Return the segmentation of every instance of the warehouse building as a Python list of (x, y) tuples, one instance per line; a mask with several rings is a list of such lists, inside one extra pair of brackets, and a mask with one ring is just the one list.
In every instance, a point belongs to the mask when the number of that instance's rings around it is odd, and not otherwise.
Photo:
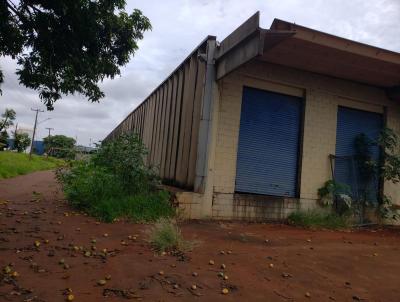
[[(147, 163), (158, 168), (159, 174), (166, 184), (179, 189), (177, 195), (180, 206), (189, 218), (246, 219), (283, 219), (293, 210), (317, 207), (318, 188), (334, 176), (345, 181), (350, 172), (331, 159), (352, 155), (354, 137), (361, 132), (375, 139), (384, 125), (400, 132), (400, 54), (335, 36), (281, 20), (275, 19), (269, 29), (259, 28), (259, 14), (257, 13), (219, 43), (215, 36), (209, 36), (130, 114), (107, 136), (106, 141), (126, 132), (137, 132), (149, 150)], [(400, 186), (389, 183), (379, 185), (379, 190), (392, 197), (394, 202), (400, 202)], [(379, 156), (379, 150), (374, 150), (374, 154)]]

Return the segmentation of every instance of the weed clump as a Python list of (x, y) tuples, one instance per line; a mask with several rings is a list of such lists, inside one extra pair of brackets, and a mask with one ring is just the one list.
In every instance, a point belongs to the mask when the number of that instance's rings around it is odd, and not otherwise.
[(184, 240), (180, 230), (178, 226), (174, 220), (169, 219), (161, 218), (150, 228), (149, 233), (149, 241), (154, 248), (157, 252), (178, 251), (184, 251), (190, 249), (190, 243)]
[(349, 217), (343, 215), (339, 215), (335, 213), (319, 211), (315, 210), (309, 211), (298, 211), (291, 213), (288, 217), (288, 223), (292, 225), (299, 226), (307, 228), (315, 228), (338, 229), (342, 229), (350, 227), (349, 221)]

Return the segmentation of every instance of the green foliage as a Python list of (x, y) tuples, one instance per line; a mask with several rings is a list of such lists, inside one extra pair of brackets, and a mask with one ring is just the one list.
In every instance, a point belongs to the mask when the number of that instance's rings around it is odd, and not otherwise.
[(382, 176), (385, 180), (390, 181), (396, 183), (400, 182), (400, 142), (399, 137), (392, 129), (387, 128), (383, 129), (377, 142), (383, 152), (383, 162), (380, 163), (380, 172)]
[(46, 152), (57, 158), (72, 159), (75, 157), (75, 152), (74, 148), (76, 142), (74, 138), (68, 137), (64, 135), (56, 135), (48, 137), (47, 137), (43, 139), (44, 144)]
[(318, 195), (323, 206), (331, 206), (333, 203), (335, 198), (339, 196), (340, 195), (346, 195), (350, 196), (351, 194), (351, 188), (347, 185), (333, 180), (329, 180), (324, 183), (324, 186), (318, 189)]
[(124, 134), (109, 142), (104, 143), (92, 157), (92, 161), (95, 166), (100, 166), (105, 168), (116, 177), (118, 177), (123, 185), (127, 193), (134, 193), (152, 190), (159, 184), (159, 180), (153, 170), (147, 167), (144, 162), (147, 151), (145, 147), (141, 142), (138, 136), (134, 134)]
[(143, 159), (146, 150), (136, 135), (124, 135), (118, 139), (100, 146), (98, 152), (87, 161), (72, 162), (68, 169), (60, 169), (57, 173), (57, 177), (62, 184), (65, 194), (71, 205), (105, 221), (110, 222), (117, 218), (125, 218), (140, 222), (154, 221), (161, 217), (172, 217), (175, 212), (169, 201), (169, 193), (157, 188), (159, 181), (153, 172), (145, 166)]
[(4, 113), (1, 115), (0, 126), (0, 132), (2, 132), (6, 130), (11, 126), (12, 126), (16, 116), (15, 110), (6, 108)]
[(154, 249), (159, 252), (170, 251), (183, 251), (187, 250), (190, 246), (189, 242), (184, 240), (180, 230), (175, 221), (168, 219), (163, 218), (163, 219), (158, 220), (150, 230), (149, 233), (149, 240)]
[(57, 171), (57, 176), (63, 185), (63, 188), (67, 198), (74, 207), (83, 210), (91, 208), (92, 204), (102, 199), (109, 199), (115, 197), (121, 197), (124, 192), (121, 183), (110, 173), (103, 167), (95, 167), (92, 163), (84, 161), (78, 161), (76, 162), (71, 162), (69, 168), (64, 167), (60, 170)]
[(335, 213), (322, 212), (315, 210), (309, 211), (299, 211), (291, 213), (288, 217), (289, 224), (308, 228), (315, 228), (338, 229), (343, 229), (349, 227), (349, 218), (345, 215), (339, 215)]
[(381, 201), (381, 203), (377, 210), (379, 215), (383, 218), (389, 220), (399, 220), (400, 218), (399, 208), (396, 207), (390, 197), (384, 195)]
[(4, 130), (0, 132), (0, 151), (3, 151), (3, 149), (8, 147), (8, 140), (9, 136), (7, 132), (7, 131)]
[(59, 166), (64, 164), (64, 161), (57, 159), (51, 157), (47, 158), (40, 156), (32, 155), (31, 161), (28, 154), (5, 151), (6, 152), (0, 152), (0, 179), (4, 178), (8, 178), (26, 174), (36, 171), (53, 169)]
[[(20, 83), (39, 92), (40, 97), (50, 111), (55, 103), (63, 95), (78, 93), (83, 94), (89, 101), (96, 102), (105, 95), (97, 85), (105, 78), (113, 78), (120, 73), (120, 67), (125, 65), (138, 48), (138, 43), (143, 37), (144, 32), (151, 29), (149, 19), (136, 9), (130, 14), (124, 11), (126, 4), (124, 0), (78, 0), (36, 1), (22, 0), (15, 2), (8, 0), (0, 0), (0, 56), (8, 55), (17, 59), (19, 67), (17, 72)], [(0, 83), (3, 76), (0, 72)]]
[(20, 133), (16, 132), (18, 133), (14, 133), (14, 147), (13, 145), (14, 150), (17, 150), (17, 152), (24, 152), (31, 143), (31, 140), (28, 134), (26, 133)]

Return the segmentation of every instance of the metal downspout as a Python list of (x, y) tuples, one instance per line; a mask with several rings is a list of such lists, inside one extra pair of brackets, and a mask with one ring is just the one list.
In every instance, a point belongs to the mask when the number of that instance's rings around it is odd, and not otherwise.
[(213, 102), (213, 90), (216, 76), (215, 61), (214, 57), (216, 46), (216, 40), (214, 39), (207, 42), (207, 53), (203, 56), (200, 55), (202, 59), (206, 60), (206, 71), (204, 87), (204, 91), (199, 130), (198, 149), (197, 153), (196, 172), (194, 184), (194, 191), (198, 193), (204, 193), (205, 189), (205, 180), (207, 176), (208, 164), (210, 149), (212, 122)]

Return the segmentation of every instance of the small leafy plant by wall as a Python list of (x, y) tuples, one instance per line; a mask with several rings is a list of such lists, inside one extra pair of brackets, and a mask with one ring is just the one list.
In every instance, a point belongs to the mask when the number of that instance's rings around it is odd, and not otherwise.
[(144, 160), (147, 151), (139, 138), (136, 134), (125, 134), (100, 146), (97, 152), (87, 160), (72, 162), (69, 167), (58, 170), (57, 177), (62, 185), (66, 197), (72, 206), (104, 221), (111, 222), (118, 218), (124, 218), (139, 222), (155, 221), (162, 217), (172, 217), (175, 211), (171, 205), (169, 193), (159, 188), (160, 182), (153, 169), (146, 166)]
[[(368, 136), (362, 133), (356, 136), (354, 140), (354, 147), (355, 153), (353, 157), (356, 164), (357, 186), (357, 191), (354, 195), (354, 189), (345, 184), (332, 180), (328, 180), (318, 191), (321, 205), (335, 208), (337, 214), (342, 215), (350, 215), (369, 208), (375, 209), (378, 217), (384, 220), (398, 220), (400, 217), (399, 213), (390, 196), (384, 195), (379, 189), (379, 182), (388, 181), (395, 183), (400, 183), (400, 141), (399, 137), (392, 129), (384, 128), (376, 141), (369, 139)], [(373, 157), (371, 149), (377, 146), (381, 149), (381, 155), (378, 160)]]

